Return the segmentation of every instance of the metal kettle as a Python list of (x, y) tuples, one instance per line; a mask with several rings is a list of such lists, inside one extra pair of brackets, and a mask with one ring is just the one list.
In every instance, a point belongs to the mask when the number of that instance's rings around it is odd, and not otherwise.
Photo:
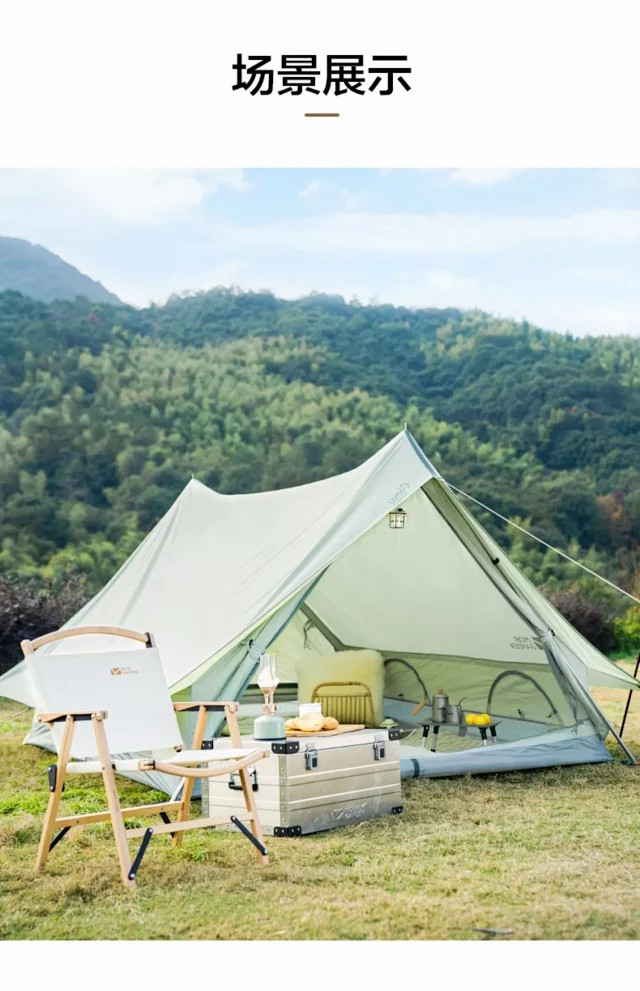
[(435, 723), (447, 723), (447, 713), (449, 706), (449, 697), (447, 693), (442, 690), (439, 690), (432, 695), (432, 721)]
[(464, 717), (462, 708), (460, 704), (451, 704), (447, 706), (446, 713), (446, 722), (453, 725), (461, 725), (464, 721)]

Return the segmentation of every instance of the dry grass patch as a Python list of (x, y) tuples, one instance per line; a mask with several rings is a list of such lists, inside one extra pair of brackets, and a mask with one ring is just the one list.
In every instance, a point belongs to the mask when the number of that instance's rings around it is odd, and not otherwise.
[[(204, 939), (255, 938), (257, 933), (268, 939), (478, 939), (473, 927), (508, 929), (521, 939), (626, 939), (640, 936), (639, 855), (638, 844), (640, 771), (618, 763), (471, 778), (409, 782), (404, 788), (404, 814), (296, 840), (268, 839), (271, 864), (262, 869), (254, 862), (251, 847), (235, 833), (204, 831), (186, 835), (181, 848), (172, 851), (166, 837), (154, 838), (145, 857), (135, 895), (121, 889), (109, 825), (73, 830), (52, 854), (47, 871), (36, 878), (32, 869), (47, 793), (45, 769), (50, 758), (38, 749), (20, 745), (27, 727), (27, 714), (15, 717), (16, 703), (0, 704), (0, 937), (7, 939), (184, 938)], [(91, 811), (103, 801), (97, 780), (87, 778), (70, 784), (64, 798), (70, 811)], [(619, 725), (624, 703), (623, 693), (605, 690), (595, 693), (606, 712)], [(624, 736), (640, 754), (640, 700), (635, 699)], [(148, 789), (122, 781), (122, 799), (128, 804), (150, 799)]]

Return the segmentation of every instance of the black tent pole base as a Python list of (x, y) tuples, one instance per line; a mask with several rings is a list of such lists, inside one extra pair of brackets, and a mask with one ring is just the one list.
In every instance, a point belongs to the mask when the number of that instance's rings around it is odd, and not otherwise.
[[(628, 695), (623, 715), (619, 732), (619, 736), (622, 737), (631, 701), (633, 689), (629, 689)], [(640, 668), (640, 652), (636, 659), (635, 669), (633, 677), (637, 679), (638, 672)]]

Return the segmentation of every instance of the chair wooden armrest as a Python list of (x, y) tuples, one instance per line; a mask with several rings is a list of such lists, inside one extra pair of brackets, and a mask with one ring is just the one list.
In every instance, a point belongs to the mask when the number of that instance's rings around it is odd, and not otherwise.
[(123, 628), (107, 626), (87, 626), (61, 629), (32, 640), (26, 639), (21, 641), (21, 648), (25, 657), (44, 645), (68, 638), (73, 637), (90, 635), (115, 636), (131, 639), (143, 643), (147, 646), (156, 646), (152, 634), (148, 633), (141, 633)]
[(48, 713), (40, 713), (36, 715), (36, 721), (40, 723), (45, 723), (49, 724), (66, 720), (69, 716), (77, 720), (86, 720), (90, 719), (94, 716), (98, 717), (102, 720), (106, 719), (108, 715), (107, 711), (101, 710), (69, 710), (65, 711)]
[[(189, 702), (173, 702), (174, 710), (179, 713), (190, 712), (197, 713), (191, 748), (197, 752), (202, 749), (208, 716), (211, 712), (222, 712), (228, 725), (231, 742), (234, 748), (242, 748), (242, 741), (239, 729), (237, 714), (240, 705), (235, 701), (191, 701)], [(231, 767), (201, 768), (197, 769), (156, 761), (155, 768), (169, 774), (178, 775), (183, 779), (182, 804), (177, 820), (180, 831), (188, 818), (190, 804), (195, 782), (198, 778), (207, 778), (229, 773)], [(254, 835), (260, 845), (258, 855), (261, 863), (266, 863), (266, 857), (255, 799), (250, 783), (247, 768), (249, 764), (267, 756), (268, 750), (256, 750), (241, 760), (234, 762), (234, 769), (238, 772), (246, 806), (251, 819)], [(178, 830), (172, 840), (174, 846), (179, 845), (183, 833)]]
[(154, 761), (154, 769), (158, 771), (187, 779), (196, 779), (209, 778), (228, 774), (232, 771), (236, 772), (244, 769), (258, 760), (268, 756), (268, 751), (256, 749), (240, 759), (224, 760), (222, 765), (215, 768), (193, 768), (188, 766), (172, 764), (172, 762)]
[(203, 707), (208, 711), (228, 711), (237, 712), (239, 705), (237, 701), (192, 701), (188, 702), (173, 702), (175, 712), (195, 711)]
[(174, 710), (179, 713), (190, 712), (197, 713), (193, 738), (191, 748), (199, 751), (202, 747), (208, 717), (211, 712), (223, 713), (228, 726), (231, 742), (234, 747), (243, 747), (239, 729), (237, 713), (240, 705), (237, 701), (191, 701), (189, 702), (173, 702)]

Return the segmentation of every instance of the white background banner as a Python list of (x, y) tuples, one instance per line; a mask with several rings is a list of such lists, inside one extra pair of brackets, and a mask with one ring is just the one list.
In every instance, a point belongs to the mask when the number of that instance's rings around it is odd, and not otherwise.
[[(637, 4), (624, 0), (590, 2), (571, 0), (450, 0), (392, 3), (375, 0), (325, 0), (311, 5), (292, 0), (249, 0), (231, 5), (202, 0), (176, 2), (104, 0), (25, 0), (3, 5), (0, 20), (1, 165), (289, 167), (353, 166), (408, 167), (559, 165), (638, 165), (637, 111), (639, 64), (637, 53)], [(232, 88), (235, 76), (232, 66), (237, 54), (270, 56), (277, 72), (282, 54), (316, 55), (321, 67), (329, 54), (362, 54), (366, 70), (375, 55), (407, 55), (412, 90), (399, 87), (388, 97), (378, 91), (334, 96), (319, 93), (254, 95)], [(338, 112), (340, 117), (308, 118), (305, 112)]]

